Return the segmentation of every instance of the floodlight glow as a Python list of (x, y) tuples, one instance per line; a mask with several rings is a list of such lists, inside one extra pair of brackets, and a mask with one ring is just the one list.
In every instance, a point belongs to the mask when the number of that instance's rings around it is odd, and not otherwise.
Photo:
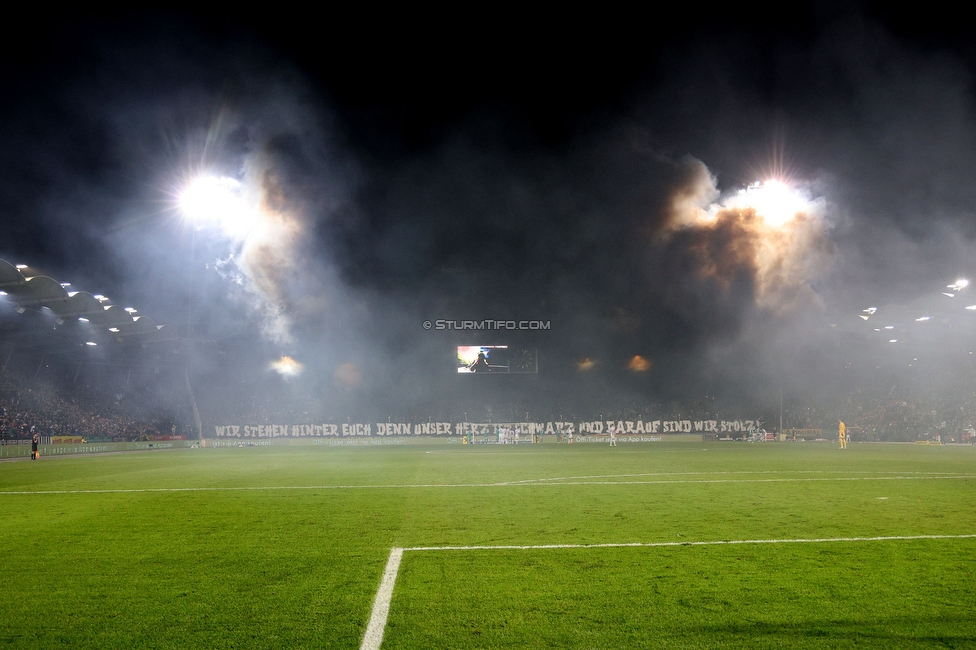
[(942, 292), (942, 295), (944, 295), (948, 297), (953, 298), (955, 297), (955, 294), (950, 293)]
[(28, 265), (22, 264), (17, 264), (15, 267), (20, 270), (27, 269), (28, 267)]
[(66, 287), (71, 286), (71, 283), (65, 282), (61, 283), (60, 284), (61, 287)]
[(915, 322), (921, 322), (930, 320), (931, 317), (927, 316), (925, 316), (915, 319)]
[(216, 223), (230, 235), (244, 236), (254, 228), (258, 215), (257, 211), (250, 206), (241, 195), (241, 184), (234, 179), (226, 177), (202, 176), (191, 182), (180, 194), (179, 199), (180, 208), (189, 219), (199, 226), (209, 223)]
[(965, 307), (965, 309), (972, 311), (976, 311), (976, 305), (972, 305)]
[(897, 341), (897, 339), (891, 339), (887, 342), (892, 343), (896, 343)]
[(869, 315), (873, 315), (877, 310), (877, 307), (870, 307), (861, 311), (865, 312)]
[(127, 307), (125, 309), (126, 312), (133, 313), (137, 311), (135, 308)]
[(866, 321), (869, 320), (869, 316), (864, 315), (862, 314), (857, 315), (864, 320)]
[(0, 291), (0, 296), (4, 296), (9, 295), (6, 292), (2, 291)]
[(97, 300), (101, 301), (105, 301), (109, 299), (108, 298), (100, 294), (96, 294), (92, 296)]
[(80, 292), (76, 291), (72, 291), (67, 293), (67, 294), (69, 297), (73, 297), (73, 296), (78, 294)]
[(120, 331), (119, 328), (114, 327), (110, 327), (108, 331), (115, 333), (117, 333)]
[(894, 326), (889, 326), (891, 325), (883, 327), (886, 330), (890, 330), (894, 329)]
[(764, 182), (758, 181), (739, 191), (738, 195), (729, 201), (730, 205), (741, 209), (746, 208), (752, 208), (769, 226), (781, 226), (793, 220), (798, 213), (804, 213), (808, 211), (810, 206), (808, 201), (785, 184), (777, 180), (768, 180)]
[(97, 344), (97, 343), (89, 341), (85, 343), (85, 345), (90, 346), (96, 346)]
[(77, 319), (81, 322), (90, 322), (89, 319), (81, 317), (80, 317)]
[(951, 289), (954, 291), (959, 291), (969, 285), (969, 281), (965, 279), (957, 279), (954, 284), (947, 285), (947, 288)]

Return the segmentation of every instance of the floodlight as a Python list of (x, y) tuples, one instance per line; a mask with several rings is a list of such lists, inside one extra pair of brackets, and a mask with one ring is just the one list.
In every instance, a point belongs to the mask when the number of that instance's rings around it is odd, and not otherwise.
[(763, 182), (758, 181), (747, 186), (746, 190), (740, 190), (735, 198), (731, 202), (733, 207), (743, 208), (750, 207), (768, 224), (775, 227), (781, 226), (790, 221), (799, 213), (806, 212), (809, 208), (809, 204), (803, 197), (781, 181), (773, 179)]
[(81, 317), (80, 317), (77, 319), (81, 322), (89, 322), (89, 319)]
[(923, 316), (914, 320), (916, 321), (914, 322), (922, 322), (930, 320), (931, 317), (929, 316)]
[(0, 296), (4, 296), (9, 295), (6, 292), (2, 291), (0, 291)]
[(891, 339), (887, 342), (892, 343), (896, 343), (897, 341), (897, 339)]
[(216, 223), (230, 235), (245, 236), (254, 226), (258, 213), (249, 206), (241, 195), (241, 184), (234, 179), (227, 177), (201, 176), (193, 181), (180, 193), (179, 202), (180, 208), (189, 219), (199, 226), (209, 223)]
[(97, 343), (90, 341), (89, 341), (85, 343), (85, 345), (90, 346), (96, 346), (97, 344)]
[(115, 333), (117, 333), (120, 331), (119, 328), (114, 327), (110, 327), (108, 331)]
[(15, 267), (16, 269), (21, 270), (29, 268), (28, 265), (22, 264), (19, 264), (15, 265)]
[(894, 326), (890, 325), (883, 328), (886, 330), (890, 330), (894, 329)]

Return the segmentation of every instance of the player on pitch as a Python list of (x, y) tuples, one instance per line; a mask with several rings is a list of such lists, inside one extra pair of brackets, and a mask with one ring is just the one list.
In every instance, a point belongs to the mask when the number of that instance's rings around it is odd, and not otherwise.
[(846, 427), (843, 421), (839, 421), (839, 439), (840, 449), (847, 449), (847, 444)]

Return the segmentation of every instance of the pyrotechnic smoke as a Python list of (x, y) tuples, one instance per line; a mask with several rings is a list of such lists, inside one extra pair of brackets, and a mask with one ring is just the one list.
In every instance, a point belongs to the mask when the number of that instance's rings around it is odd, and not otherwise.
[(629, 370), (636, 372), (646, 372), (651, 369), (653, 364), (650, 361), (639, 355), (636, 355), (631, 358), (627, 366)]
[(833, 248), (827, 237), (828, 226), (823, 199), (811, 198), (806, 191), (777, 180), (755, 183), (735, 194), (721, 198), (715, 179), (700, 161), (690, 161), (690, 180), (673, 193), (665, 237), (681, 234), (694, 261), (700, 277), (712, 279), (726, 290), (745, 273), (753, 279), (755, 300), (759, 306), (777, 313), (785, 313), (805, 305), (820, 304), (820, 300), (811, 285), (826, 272), (834, 258)]
[(577, 370), (581, 372), (587, 372), (593, 369), (596, 365), (596, 361), (589, 357), (587, 357), (580, 360), (576, 363)]
[(293, 322), (301, 307), (302, 297), (299, 292), (307, 288), (309, 231), (315, 211), (309, 207), (310, 198), (297, 175), (308, 171), (303, 169), (296, 174), (293, 167), (303, 168), (303, 161), (294, 162), (304, 154), (294, 146), (283, 145), (272, 137), (261, 149), (244, 156), (241, 180), (204, 175), (192, 181), (180, 194), (180, 204), (183, 211), (198, 227), (207, 224), (218, 227), (231, 246), (229, 257), (214, 262), (213, 266), (221, 276), (244, 290), (248, 298), (248, 306), (258, 317), (263, 337), (279, 346), (293, 343)]
[(348, 362), (339, 366), (334, 373), (334, 382), (337, 387), (346, 388), (353, 388), (359, 386), (362, 382), (363, 376), (359, 368), (353, 363)]
[(257, 211), (260, 216), (242, 243), (238, 265), (248, 280), (244, 286), (254, 298), (261, 317), (262, 333), (274, 343), (287, 344), (292, 343), (292, 297), (288, 289), (298, 271), (295, 264), (300, 257), (298, 247), (304, 233), (304, 219), (296, 213), (278, 176), (265, 158), (257, 157), (249, 160), (246, 170), (246, 183), (257, 195)]

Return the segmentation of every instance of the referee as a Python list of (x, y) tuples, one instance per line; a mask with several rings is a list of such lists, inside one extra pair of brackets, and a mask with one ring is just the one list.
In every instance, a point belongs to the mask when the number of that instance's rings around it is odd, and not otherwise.
[(35, 433), (32, 438), (31, 443), (31, 459), (35, 461), (38, 457), (39, 438), (37, 434)]

